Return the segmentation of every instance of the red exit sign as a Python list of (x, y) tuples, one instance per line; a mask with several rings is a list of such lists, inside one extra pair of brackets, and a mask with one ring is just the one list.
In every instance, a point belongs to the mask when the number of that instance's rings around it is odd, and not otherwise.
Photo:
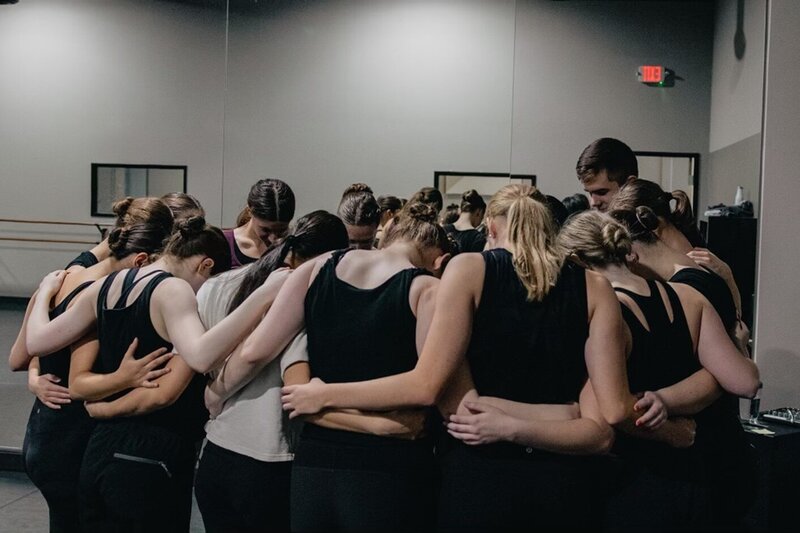
[(664, 76), (665, 70), (663, 66), (657, 65), (643, 65), (638, 68), (638, 80), (643, 83), (654, 84), (662, 83), (664, 80)]

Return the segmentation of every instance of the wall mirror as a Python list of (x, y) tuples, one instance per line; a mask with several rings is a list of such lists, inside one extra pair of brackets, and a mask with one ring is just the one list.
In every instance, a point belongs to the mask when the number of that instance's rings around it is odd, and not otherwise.
[(512, 175), (508, 173), (488, 173), (444, 171), (435, 171), (434, 176), (434, 185), (442, 194), (445, 206), (454, 203), (460, 205), (463, 193), (469, 190), (475, 190), (482, 196), (487, 203), (496, 192), (504, 186), (512, 183), (532, 185), (536, 185), (536, 175)]
[(91, 199), (92, 216), (107, 217), (115, 217), (112, 207), (115, 202), (128, 196), (135, 197), (149, 196), (160, 197), (171, 192), (187, 192), (187, 166), (150, 165), (144, 164), (131, 165), (117, 164), (105, 164), (93, 163), (91, 167)]

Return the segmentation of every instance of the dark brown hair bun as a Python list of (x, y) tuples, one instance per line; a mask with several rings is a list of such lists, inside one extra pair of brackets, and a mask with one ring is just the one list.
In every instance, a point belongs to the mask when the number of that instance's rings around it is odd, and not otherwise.
[(434, 224), (437, 222), (437, 210), (432, 206), (422, 202), (415, 202), (406, 206), (406, 214), (413, 219), (419, 221)]
[(202, 216), (196, 215), (180, 221), (176, 222), (176, 230), (180, 233), (182, 237), (189, 239), (198, 235), (203, 232), (203, 231), (206, 226), (206, 221)]
[(126, 198), (119, 200), (113, 204), (112, 209), (114, 213), (117, 217), (123, 217), (128, 211), (134, 201), (134, 197), (126, 197)]
[(354, 183), (347, 187), (343, 193), (343, 197), (350, 194), (364, 192), (371, 194), (374, 194), (372, 189), (367, 184), (363, 183)]

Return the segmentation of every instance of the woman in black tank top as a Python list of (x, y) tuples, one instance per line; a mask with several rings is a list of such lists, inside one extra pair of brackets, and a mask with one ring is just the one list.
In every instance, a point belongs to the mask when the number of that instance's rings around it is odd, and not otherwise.
[[(11, 362), (17, 370), (28, 366), (30, 387), (37, 395), (28, 422), (23, 450), (23, 462), (30, 478), (41, 491), (47, 502), (50, 513), (50, 528), (54, 531), (78, 531), (78, 481), (80, 466), (88, 439), (94, 425), (81, 402), (72, 402), (68, 393), (71, 350), (67, 347), (42, 357), (31, 358), (25, 346), (26, 326), (24, 322), (12, 351)], [(56, 304), (49, 313), (51, 319), (58, 317), (96, 280), (114, 271), (146, 263), (152, 253), (159, 252), (172, 228), (172, 217), (167, 207), (156, 198), (142, 198), (131, 202), (123, 201), (127, 209), (134, 208), (136, 224), (125, 224), (112, 230), (105, 245), (110, 255), (99, 262), (95, 258), (94, 263), (86, 268), (80, 267), (73, 261), (67, 268), (71, 268), (69, 278), (53, 300)], [(136, 374), (128, 372), (120, 377), (135, 386), (139, 385)], [(121, 213), (119, 204), (116, 210)]]
[[(729, 361), (728, 372), (735, 373), (741, 365), (740, 376), (746, 386), (733, 389), (723, 386), (730, 394), (725, 394), (698, 416), (708, 418), (697, 432), (697, 447), (702, 450), (714, 486), (712, 506), (716, 521), (735, 528), (753, 500), (755, 466), (746, 443), (738, 416), (738, 402), (735, 396), (752, 397), (759, 386), (757, 369), (753, 363), (744, 357)], [(730, 322), (735, 311), (718, 278), (702, 269), (688, 257), (670, 246), (661, 237), (666, 222), (648, 205), (629, 205), (638, 198), (627, 193), (619, 203), (615, 197), (610, 214), (629, 229), (634, 245), (634, 252), (637, 258), (634, 271), (647, 277), (678, 282), (675, 287), (683, 287), (697, 298), (701, 299), (709, 312), (703, 312), (703, 319), (715, 322), (725, 329), (721, 316)], [(747, 354), (742, 341), (738, 343), (740, 353)], [(734, 332), (727, 330), (729, 337)], [(738, 512), (730, 511), (733, 506)], [(738, 505), (731, 506), (732, 501)]]
[[(700, 314), (695, 310), (697, 299), (678, 294), (672, 285), (640, 278), (627, 269), (626, 258), (633, 247), (627, 230), (608, 216), (595, 212), (587, 212), (572, 217), (558, 236), (561, 246), (578, 261), (604, 275), (613, 284), (621, 303), (628, 341), (628, 376), (631, 390), (643, 397), (636, 407), (643, 414), (636, 423), (641, 429), (636, 433), (619, 435), (613, 451), (623, 459), (624, 465), (620, 488), (611, 498), (607, 515), (610, 529), (638, 530), (656, 527), (667, 529), (701, 529), (709, 526), (706, 465), (696, 445), (688, 449), (677, 449), (652, 440), (647, 432), (662, 426), (669, 416), (694, 416), (706, 409), (719, 395), (719, 387), (711, 372), (717, 371), (723, 384), (735, 387), (742, 384), (728, 381), (721, 364), (710, 359), (706, 348), (715, 342), (699, 342), (700, 337), (709, 335), (710, 331), (701, 331)], [(718, 326), (716, 342), (726, 343), (728, 350), (721, 355), (738, 364), (740, 358)], [(689, 309), (692, 320), (691, 330), (684, 309)], [(698, 420), (698, 432), (702, 430), (702, 422)]]
[[(584, 351), (588, 335), (591, 367), (602, 383), (601, 408), (615, 421), (625, 419), (634, 401), (621, 393), (626, 390), (621, 339), (601, 338), (597, 328), (618, 328), (621, 318), (610, 288), (599, 276), (586, 276), (581, 269), (572, 270), (552, 251), (553, 228), (541, 194), (531, 187), (511, 186), (502, 189), (489, 204), (490, 225), (495, 241), (507, 248), (479, 254), (462, 254), (453, 260), (444, 274), (429, 335), (415, 368), (397, 375), (360, 383), (312, 384), (285, 388), (284, 405), (295, 416), (332, 406), (379, 409), (438, 404), (446, 416), (458, 409), (464, 415), (450, 420), (449, 431), (464, 443), (450, 442), (443, 458), (445, 467), (438, 522), (444, 528), (528, 528), (540, 525), (580, 525), (585, 514), (560, 512), (575, 501), (565, 495), (585, 486), (589, 472), (582, 461), (546, 452), (600, 453), (609, 447), (612, 436), (589, 389), (581, 396), (586, 378)], [(465, 352), (477, 370), (472, 370), (479, 393), (505, 395), (505, 399), (477, 396), (464, 359)], [(575, 350), (579, 345), (580, 353), (555, 354), (556, 349)], [(617, 359), (617, 367), (596, 363)], [(584, 396), (580, 414), (573, 405)], [(523, 402), (536, 402), (562, 405), (535, 405)], [(606, 290), (598, 303), (598, 290)]]
[[(239, 357), (233, 357), (225, 367), (224, 377), (211, 384), (209, 393), (225, 399), (255, 376), (305, 326), (308, 338), (308, 354), (313, 386), (325, 382), (330, 383), (369, 380), (406, 372), (416, 365), (418, 350), (427, 330), (432, 312), (434, 290), (438, 282), (429, 272), (441, 261), (447, 241), (445, 232), (436, 224), (436, 211), (429, 206), (419, 203), (409, 206), (387, 232), (381, 251), (354, 250), (337, 252), (302, 265), (289, 277), (274, 305), (243, 346)], [(433, 449), (430, 439), (406, 440), (393, 435), (379, 436), (321, 427), (314, 417), (307, 419), (294, 459), (291, 484), (292, 530), (418, 530), (430, 527), (432, 512)]]
[[(262, 286), (218, 327), (205, 332), (197, 314), (194, 292), (213, 273), (227, 269), (230, 259), (226, 243), (220, 231), (207, 225), (200, 216), (179, 223), (161, 258), (150, 266), (105, 279), (86, 289), (86, 295), (64, 314), (49, 323), (37, 295), (28, 327), (28, 348), (47, 352), (73, 341), (97, 321), (100, 355), (96, 358), (89, 350), (73, 353), (70, 388), (75, 397), (107, 401), (86, 404), (89, 412), (95, 418), (112, 420), (97, 427), (90, 441), (81, 477), (81, 493), (86, 496), (84, 508), (90, 523), (133, 527), (150, 521), (153, 516), (164, 516), (169, 530), (185, 529), (188, 525), (195, 442), (202, 436), (202, 426), (206, 418), (202, 402), (203, 383), (186, 361), (201, 367), (212, 366), (223, 359), (256, 323), (271, 296), (269, 284)], [(174, 346), (182, 355), (169, 360), (167, 373), (159, 379), (157, 388), (138, 388), (118, 397), (127, 387), (115, 380), (116, 368), (155, 349), (170, 351)], [(44, 300), (61, 281), (60, 273), (48, 276), (39, 289)], [(126, 354), (125, 349), (136, 339)]]

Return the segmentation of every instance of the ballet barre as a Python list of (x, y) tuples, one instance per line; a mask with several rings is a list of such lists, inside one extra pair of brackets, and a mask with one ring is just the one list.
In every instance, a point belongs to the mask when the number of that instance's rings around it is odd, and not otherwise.
[[(18, 219), (0, 218), (0, 222), (23, 224), (54, 225), (79, 226), (82, 227), (92, 227), (98, 230), (101, 240), (105, 238), (108, 229), (112, 224), (104, 223), (82, 222)], [(32, 242), (41, 243), (76, 244), (80, 244), (97, 245), (98, 241), (79, 240), (69, 239), (51, 239), (20, 237), (0, 237), (0, 241)]]

